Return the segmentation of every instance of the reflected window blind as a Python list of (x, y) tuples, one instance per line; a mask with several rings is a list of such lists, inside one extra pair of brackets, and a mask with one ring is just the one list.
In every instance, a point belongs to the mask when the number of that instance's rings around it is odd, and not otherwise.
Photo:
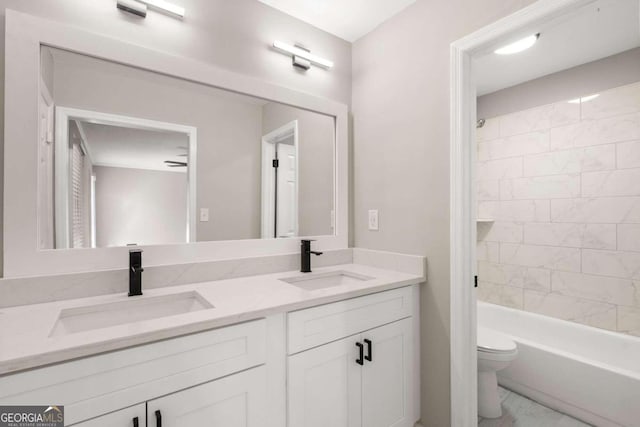
[(86, 185), (83, 178), (85, 166), (85, 155), (79, 143), (72, 143), (72, 186), (71, 190), (72, 202), (72, 240), (73, 248), (81, 248), (85, 247), (86, 238), (85, 237), (85, 206), (84, 199), (86, 192)]

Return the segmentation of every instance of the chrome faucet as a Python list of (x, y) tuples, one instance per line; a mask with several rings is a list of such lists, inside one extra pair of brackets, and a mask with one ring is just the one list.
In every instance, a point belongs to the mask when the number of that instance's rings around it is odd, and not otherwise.
[(311, 248), (311, 244), (312, 240), (301, 240), (301, 267), (300, 272), (305, 273), (311, 273), (311, 264), (310, 255), (313, 254), (317, 256), (322, 255), (322, 252), (312, 251)]
[(129, 291), (128, 296), (137, 296), (142, 295), (142, 273), (144, 270), (142, 267), (142, 250), (140, 249), (129, 250)]

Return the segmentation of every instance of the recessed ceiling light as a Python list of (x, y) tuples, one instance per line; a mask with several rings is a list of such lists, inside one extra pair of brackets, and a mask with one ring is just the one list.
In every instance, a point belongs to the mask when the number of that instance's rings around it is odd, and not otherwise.
[(515, 42), (500, 48), (493, 52), (499, 55), (508, 55), (518, 53), (528, 49), (534, 45), (540, 36), (540, 33), (539, 33), (524, 38)]
[(587, 102), (595, 99), (600, 96), (598, 95), (600, 94), (595, 94), (587, 96), (579, 98), (578, 98), (568, 101), (568, 103), (577, 104)]

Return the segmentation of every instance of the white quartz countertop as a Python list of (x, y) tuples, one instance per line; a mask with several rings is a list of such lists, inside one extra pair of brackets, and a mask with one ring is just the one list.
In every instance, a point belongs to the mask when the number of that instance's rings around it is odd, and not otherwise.
[[(342, 271), (373, 277), (372, 279), (318, 290), (304, 290), (278, 279), (304, 275), (293, 271), (147, 290), (143, 287), (144, 295), (132, 298), (141, 299), (184, 292), (195, 291), (214, 308), (165, 317), (57, 336), (50, 336), (62, 310), (79, 307), (130, 300), (126, 292), (95, 297), (0, 309), (0, 376), (16, 372), (115, 350), (256, 319), (272, 314), (292, 311), (423, 282), (424, 278), (420, 276), (357, 264), (345, 264), (313, 269), (315, 273)], [(123, 282), (123, 292), (128, 285)]]

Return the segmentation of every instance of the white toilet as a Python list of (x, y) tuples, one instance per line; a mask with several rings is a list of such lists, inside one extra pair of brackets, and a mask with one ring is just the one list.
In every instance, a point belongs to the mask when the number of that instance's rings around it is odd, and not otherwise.
[(478, 369), (478, 415), (483, 418), (499, 418), (502, 414), (501, 404), (498, 392), (498, 386), (496, 372), (505, 368), (516, 358), (518, 352), (516, 343), (508, 337), (493, 330), (478, 326), (477, 339)]

